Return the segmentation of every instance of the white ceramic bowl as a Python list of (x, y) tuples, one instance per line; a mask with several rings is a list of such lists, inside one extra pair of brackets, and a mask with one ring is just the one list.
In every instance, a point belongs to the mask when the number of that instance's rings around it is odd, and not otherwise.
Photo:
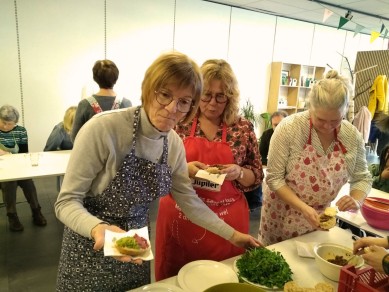
[[(318, 267), (321, 273), (328, 278), (334, 281), (339, 281), (340, 273), (342, 266), (337, 265), (329, 262), (328, 259), (333, 259), (337, 256), (343, 256), (343, 258), (347, 260), (353, 256), (353, 253), (351, 249), (340, 245), (329, 243), (323, 243), (315, 246), (314, 248), (315, 260)], [(355, 256), (350, 262), (349, 264), (353, 264), (356, 268), (361, 267), (364, 263), (363, 258), (359, 256)]]

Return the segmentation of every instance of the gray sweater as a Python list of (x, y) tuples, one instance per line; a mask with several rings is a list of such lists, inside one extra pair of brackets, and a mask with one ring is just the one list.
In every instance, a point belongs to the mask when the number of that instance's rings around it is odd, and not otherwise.
[[(87, 196), (96, 196), (101, 194), (114, 177), (122, 163), (126, 154), (130, 151), (133, 137), (133, 120), (135, 108), (103, 112), (94, 116), (91, 120), (82, 127), (77, 136), (70, 158), (60, 193), (55, 204), (55, 210), (57, 218), (77, 233), (90, 238), (92, 228), (103, 221), (91, 214), (83, 207), (83, 199)], [(160, 160), (163, 148), (163, 136), (168, 136), (168, 163), (172, 170), (172, 187), (171, 192), (176, 202), (188, 218), (194, 223), (226, 239), (230, 239), (234, 230), (209, 209), (197, 195), (191, 185), (188, 173), (184, 147), (182, 141), (172, 129), (168, 132), (160, 132), (152, 126), (143, 108), (142, 108), (136, 148), (136, 155), (155, 162)]]

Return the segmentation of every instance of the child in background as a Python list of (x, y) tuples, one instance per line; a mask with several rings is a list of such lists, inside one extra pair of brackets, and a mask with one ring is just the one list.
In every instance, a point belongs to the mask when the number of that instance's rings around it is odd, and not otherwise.
[(389, 144), (387, 144), (382, 150), (380, 154), (380, 163), (378, 164), (373, 164), (369, 165), (369, 169), (371, 173), (373, 178), (373, 182), (372, 187), (380, 190), (389, 193)]

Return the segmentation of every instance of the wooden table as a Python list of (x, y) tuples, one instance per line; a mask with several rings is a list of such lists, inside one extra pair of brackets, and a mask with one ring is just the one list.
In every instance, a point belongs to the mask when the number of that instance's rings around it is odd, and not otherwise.
[[(389, 231), (375, 228), (368, 225), (366, 221), (362, 215), (360, 209), (356, 212), (352, 212), (348, 211), (344, 212), (338, 212), (337, 218), (343, 221), (364, 231), (367, 231), (377, 236), (384, 237), (389, 236)], [(377, 197), (389, 199), (389, 193), (384, 192), (377, 189), (372, 188), (368, 196), (371, 197)], [(349, 184), (346, 184), (340, 191), (337, 197), (332, 203), (333, 206), (342, 196), (349, 194), (350, 186)]]
[(30, 158), (28, 153), (10, 154), (0, 156), (0, 182), (19, 180), (33, 178), (53, 176), (61, 177), (65, 174), (71, 151), (67, 150), (65, 151), (61, 151), (39, 152), (39, 162), (38, 166), (31, 166)]
[[(334, 287), (334, 291), (337, 291), (338, 283), (331, 280), (322, 275), (315, 263), (315, 259), (300, 257), (297, 252), (295, 241), (299, 241), (309, 243), (336, 243), (348, 247), (352, 250), (353, 242), (351, 232), (337, 227), (335, 227), (327, 232), (325, 231), (317, 231), (278, 243), (266, 247), (271, 250), (279, 251), (283, 256), (291, 268), (293, 273), (293, 280), (303, 287), (314, 287), (319, 282), (325, 282), (330, 284)], [(165, 283), (179, 287), (177, 276), (174, 276), (155, 283)], [(221, 261), (225, 264), (233, 268), (234, 261), (240, 256)], [(130, 291), (142, 291), (142, 287), (141, 287)], [(152, 283), (148, 286), (152, 287)]]

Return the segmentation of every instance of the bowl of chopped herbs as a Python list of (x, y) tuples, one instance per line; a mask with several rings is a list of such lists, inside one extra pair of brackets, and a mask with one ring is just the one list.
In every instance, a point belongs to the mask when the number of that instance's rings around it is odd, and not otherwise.
[(240, 279), (247, 283), (268, 289), (282, 289), (286, 282), (292, 281), (292, 272), (289, 265), (280, 252), (262, 247), (259, 247), (248, 250), (238, 259), (234, 262), (234, 268)]

